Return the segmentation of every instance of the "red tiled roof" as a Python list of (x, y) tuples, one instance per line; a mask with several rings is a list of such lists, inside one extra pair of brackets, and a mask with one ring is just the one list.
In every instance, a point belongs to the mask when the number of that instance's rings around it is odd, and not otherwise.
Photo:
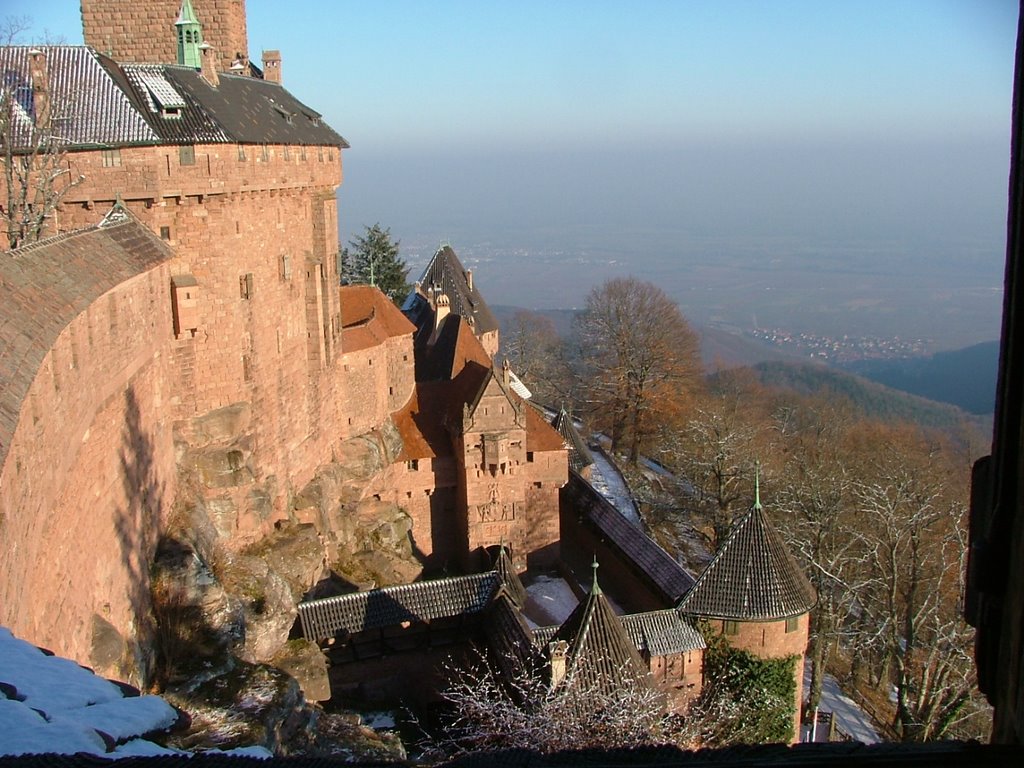
[(342, 330), (342, 348), (343, 352), (356, 351), (377, 346), (392, 337), (412, 334), (415, 328), (389, 299), (377, 288), (365, 285), (354, 285), (340, 287)]

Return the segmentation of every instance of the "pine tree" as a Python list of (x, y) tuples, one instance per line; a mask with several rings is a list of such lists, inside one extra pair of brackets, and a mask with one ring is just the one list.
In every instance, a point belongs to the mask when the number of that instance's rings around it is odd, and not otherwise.
[(409, 268), (399, 254), (400, 242), (392, 240), (390, 230), (377, 223), (367, 227), (365, 233), (349, 241), (350, 248), (343, 249), (340, 256), (340, 264), (342, 280), (350, 284), (368, 284), (375, 285), (397, 305), (401, 305), (410, 290), (408, 279)]

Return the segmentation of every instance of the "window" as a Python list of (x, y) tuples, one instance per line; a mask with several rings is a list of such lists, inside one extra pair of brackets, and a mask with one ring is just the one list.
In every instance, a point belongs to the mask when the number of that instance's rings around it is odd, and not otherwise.
[(280, 275), (283, 280), (291, 280), (291, 257), (288, 255), (281, 255), (281, 266)]
[(739, 635), (739, 625), (737, 621), (725, 620), (723, 623), (723, 634), (731, 636)]
[(104, 168), (115, 167), (120, 167), (122, 163), (119, 149), (115, 148), (111, 149), (102, 150), (102, 164)]
[(285, 144), (283, 147), (283, 159), (287, 161), (291, 159), (291, 154), (290, 145)]
[(269, 161), (270, 157), (268, 145), (264, 144), (265, 145), (261, 145), (261, 161), (265, 162)]
[(419, 467), (418, 463), (418, 459), (415, 459), (407, 461), (407, 469), (410, 471), (418, 471)]
[(798, 617), (790, 617), (786, 619), (785, 630), (786, 633), (791, 633), (797, 631), (798, 627)]
[(160, 235), (161, 239), (166, 241), (170, 240), (171, 235), (169, 226), (160, 226)]
[(246, 273), (240, 277), (240, 296), (244, 299), (251, 299), (254, 294), (254, 278), (253, 273)]
[(305, 145), (300, 146), (300, 158), (303, 162), (307, 160), (306, 149)]
[(527, 451), (526, 456), (526, 461), (531, 464), (534, 460), (534, 453), (531, 451)]
[(179, 147), (179, 157), (180, 165), (184, 166), (195, 165), (195, 149), (193, 145), (184, 145)]
[(245, 148), (243, 145), (238, 145), (237, 150), (237, 157), (238, 161), (243, 162), (247, 159)]

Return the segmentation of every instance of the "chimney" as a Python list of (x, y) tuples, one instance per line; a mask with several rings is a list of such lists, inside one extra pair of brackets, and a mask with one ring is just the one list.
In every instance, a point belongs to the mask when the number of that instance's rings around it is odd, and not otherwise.
[(503, 361), (502, 370), (502, 381), (503, 385), (507, 388), (510, 384), (510, 365), (509, 361), (506, 356)]
[(209, 84), (215, 88), (219, 87), (219, 77), (217, 71), (216, 53), (214, 47), (208, 43), (204, 43), (200, 46), (201, 58), (201, 75)]
[(46, 53), (38, 48), (34, 48), (29, 51), (30, 63), (30, 76), (32, 85), (33, 109), (36, 127), (44, 127), (49, 123), (50, 115), (50, 94)]
[(562, 640), (559, 640), (549, 643), (548, 650), (550, 669), (550, 685), (551, 689), (556, 688), (565, 677), (567, 669), (567, 657), (568, 645), (566, 641)]
[(467, 269), (465, 273), (468, 289), (469, 291), (473, 291), (473, 274), (472, 269)]
[(434, 318), (433, 329), (427, 343), (428, 347), (436, 343), (440, 327), (443, 321), (450, 313), (450, 301), (447, 295), (443, 293), (437, 293), (434, 309)]
[(281, 84), (282, 80), (281, 64), (282, 60), (279, 50), (265, 50), (262, 55), (264, 80), (270, 82)]

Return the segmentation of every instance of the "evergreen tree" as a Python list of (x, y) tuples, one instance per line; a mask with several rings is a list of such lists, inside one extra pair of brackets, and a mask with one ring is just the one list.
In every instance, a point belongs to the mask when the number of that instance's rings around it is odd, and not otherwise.
[(375, 285), (397, 305), (401, 305), (411, 288), (408, 282), (408, 267), (399, 254), (400, 242), (392, 240), (390, 230), (377, 223), (367, 227), (365, 233), (349, 241), (350, 249), (345, 247), (340, 254), (340, 269), (343, 282), (351, 284), (368, 284)]

